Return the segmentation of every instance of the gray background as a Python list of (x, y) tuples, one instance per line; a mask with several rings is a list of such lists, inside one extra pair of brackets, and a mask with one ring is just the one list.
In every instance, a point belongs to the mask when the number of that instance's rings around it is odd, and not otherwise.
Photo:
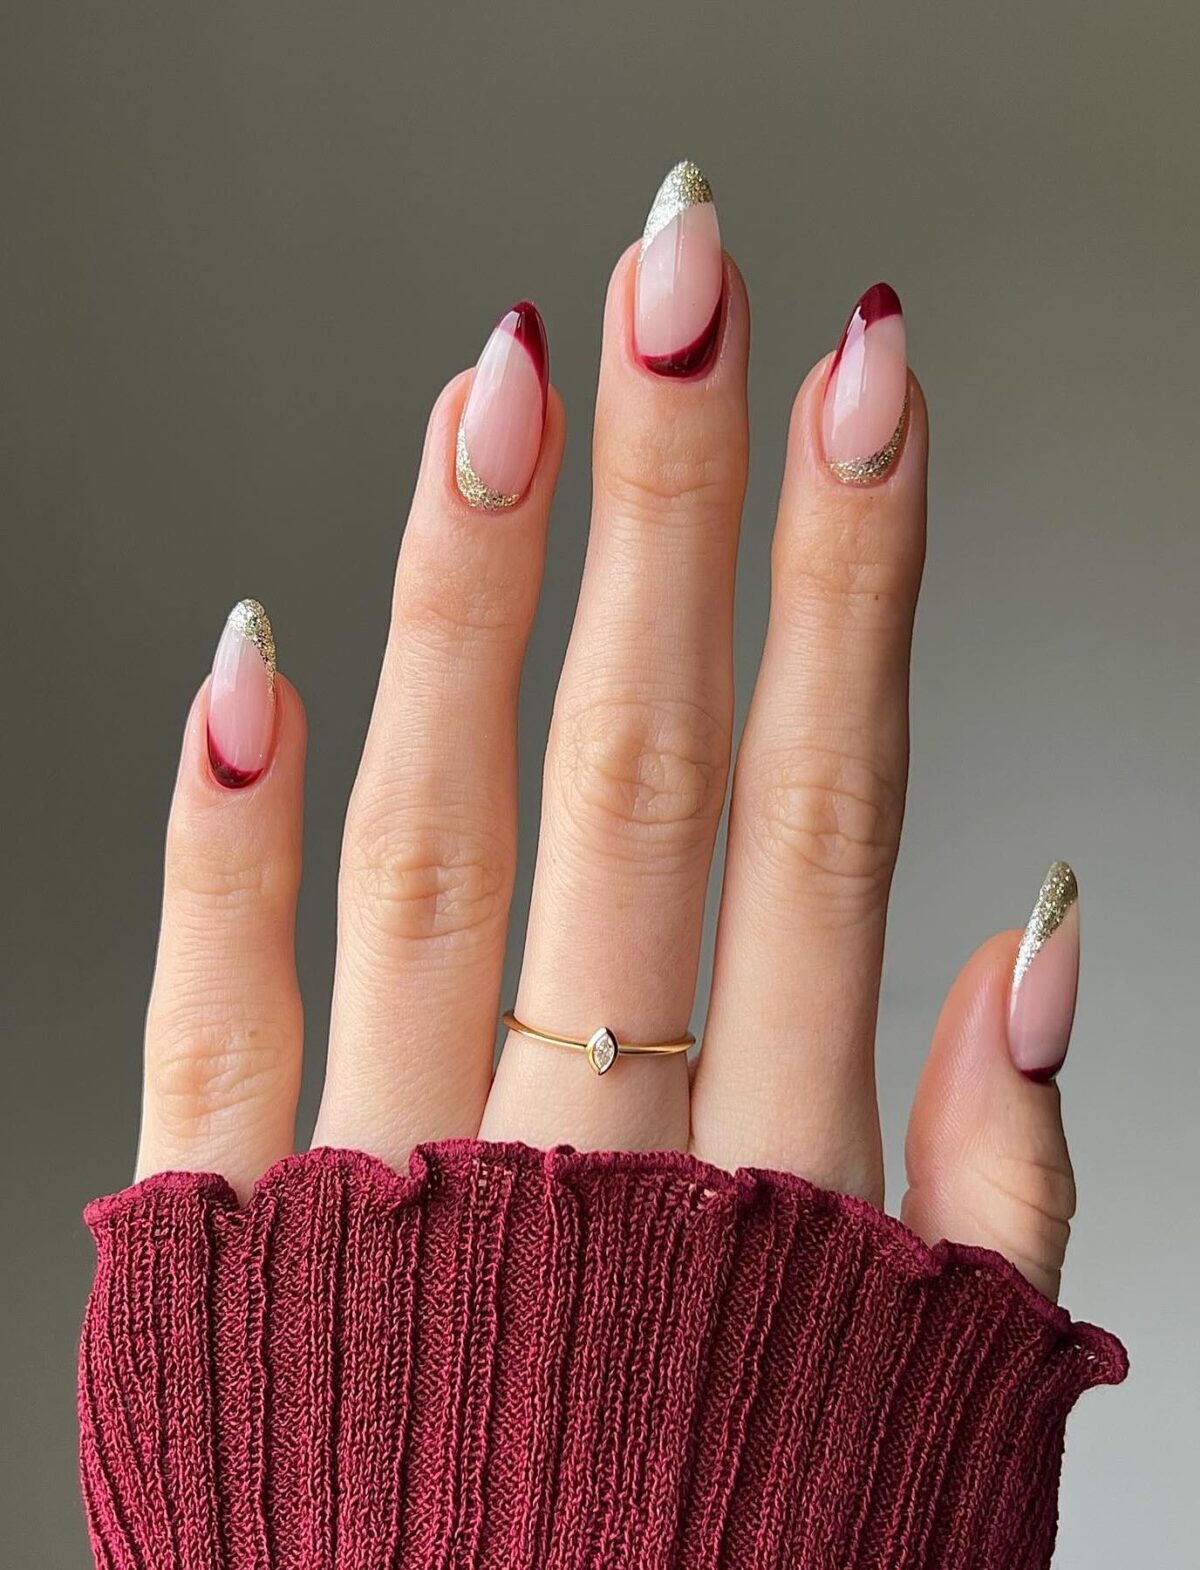
[(5, 616), (5, 1092), (4, 1486), (11, 1491), (2, 1558), (13, 1570), (87, 1562), (74, 1478), (73, 1341), (91, 1264), (78, 1206), (127, 1180), (135, 1133), (140, 1020), (152, 961), (163, 823), (182, 718), (233, 599), (262, 596), (312, 719), (307, 875), (299, 938), (312, 1041), (305, 1111), (311, 1116), (328, 995), (338, 828), (372, 697), (395, 549), (429, 402), (444, 379), (472, 360), (499, 309), (526, 292), (543, 306), (572, 429), (525, 696), (525, 899), (537, 806), (538, 758), (585, 540), (589, 422), (604, 281), (671, 161), (695, 156), (713, 179), (727, 244), (747, 274), (755, 316), (754, 461), (739, 586), (738, 664), (744, 702), (763, 633), (769, 531), (790, 395), (861, 289), (881, 275), (899, 287), (934, 423), (931, 553), (916, 643), (912, 798), (894, 902), (881, 1028), (881, 1080), (894, 1190), (904, 1115), (941, 995), (977, 940), (1023, 920), (1049, 858), (1074, 861), (1085, 892), (1085, 975), (1065, 1102), (1082, 1194), (1064, 1301), (1127, 1337), (1135, 1372), (1125, 1388), (1086, 1396), (1070, 1427), (1058, 1566), (1182, 1565), (1194, 1550), (1197, 1242), (1194, 1213), (1198, 825), (1196, 427), (1195, 63), (1200, 36), (1194, 5), (712, 5), (499, 6), (474, 0), (418, 11), (395, 4), (12, 4), (2, 22)]

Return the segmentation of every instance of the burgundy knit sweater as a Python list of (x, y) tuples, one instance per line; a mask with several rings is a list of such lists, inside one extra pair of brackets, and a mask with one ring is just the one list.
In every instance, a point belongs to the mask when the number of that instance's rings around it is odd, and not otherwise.
[(87, 1208), (99, 1259), (82, 1335), (79, 1393), (83, 1485), (95, 1559), (101, 1570), (578, 1570), (582, 1567), (732, 1567), (736, 1570), (1032, 1570), (1050, 1563), (1065, 1416), (1083, 1389), (1124, 1378), (1120, 1343), (1051, 1305), (994, 1253), (946, 1244), (931, 1249), (872, 1207), (773, 1172), (725, 1173), (681, 1155), (586, 1155), (462, 1141), (419, 1148), (405, 1177), (363, 1154), (322, 1150), (280, 1162), (242, 1208), (220, 1177), (165, 1173)]

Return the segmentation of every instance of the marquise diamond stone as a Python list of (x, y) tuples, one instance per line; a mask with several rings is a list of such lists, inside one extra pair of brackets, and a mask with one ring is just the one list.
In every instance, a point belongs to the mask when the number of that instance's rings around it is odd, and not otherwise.
[(600, 1026), (589, 1039), (586, 1050), (588, 1059), (596, 1075), (603, 1075), (612, 1067), (618, 1056), (618, 1044), (614, 1034), (607, 1026)]

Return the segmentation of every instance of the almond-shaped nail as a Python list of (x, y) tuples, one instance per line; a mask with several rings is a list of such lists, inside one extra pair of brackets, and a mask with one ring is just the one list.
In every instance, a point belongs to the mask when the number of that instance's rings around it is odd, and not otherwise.
[(269, 762), (274, 739), (275, 721), (276, 652), (271, 623), (263, 606), (254, 599), (241, 600), (230, 613), (216, 650), (208, 695), (207, 742), (210, 765), (217, 782), (229, 788), (242, 788), (257, 780)]
[(707, 370), (714, 356), (719, 335), (724, 284), (724, 263), (717, 215), (710, 184), (695, 163), (684, 160), (667, 174), (651, 207), (643, 235), (636, 274), (634, 339), (637, 355), (648, 369), (663, 376), (692, 376)]
[(1048, 872), (1021, 941), (1011, 984), (1008, 1029), (1010, 1052), (1015, 1066), (1029, 1078), (1043, 1082), (1054, 1078), (1067, 1054), (1076, 1004), (1080, 949), (1078, 886), (1072, 869), (1065, 862), (1055, 861)]
[(548, 345), (542, 316), (530, 301), (520, 301), (499, 320), (480, 355), (457, 434), (456, 477), (459, 490), (470, 506), (487, 511), (509, 508), (520, 500), (533, 476), (542, 443), (545, 421), (549, 366)]
[(887, 476), (902, 445), (908, 412), (908, 374), (905, 327), (900, 300), (890, 285), (880, 282), (868, 289), (857, 302), (845, 327), (829, 373), (823, 405), (823, 445), (828, 466), (841, 482), (867, 485)]

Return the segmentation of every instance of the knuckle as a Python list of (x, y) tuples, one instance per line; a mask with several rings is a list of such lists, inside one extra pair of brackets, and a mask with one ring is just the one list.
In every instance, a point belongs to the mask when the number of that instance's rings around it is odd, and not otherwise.
[(291, 1023), (240, 1022), (221, 1025), (197, 1020), (194, 1001), (184, 1010), (150, 1012), (147, 1029), (146, 1091), (160, 1128), (181, 1143), (211, 1132), (216, 1127), (252, 1115), (253, 1109), (274, 1106), (295, 1072)]
[(1063, 1265), (1076, 1207), (1076, 1184), (1065, 1144), (1056, 1156), (991, 1156), (972, 1165), (966, 1177), (964, 1207), (977, 1227), (998, 1251), (1046, 1290), (1051, 1290)]
[(650, 425), (631, 438), (624, 438), (603, 456), (604, 487), (617, 512), (637, 520), (660, 521), (678, 516), (694, 521), (697, 514), (725, 514), (740, 496), (745, 481), (745, 464), (739, 443), (685, 443), (667, 426)]
[(296, 861), (290, 855), (230, 856), (227, 847), (216, 845), (207, 833), (173, 823), (168, 835), (166, 854), (166, 883), (168, 900), (173, 907), (226, 919), (261, 909), (264, 905), (295, 899), (298, 876)]
[(342, 890), (356, 916), (360, 933), (390, 946), (461, 942), (489, 932), (506, 920), (515, 858), (513, 849), (499, 837), (456, 824), (439, 828), (426, 825), (409, 829), (393, 821), (374, 827), (370, 818), (358, 822), (348, 841), (354, 848), (342, 864)]
[[(773, 551), (773, 598), (785, 612), (808, 616), (819, 613), (842, 619), (868, 616), (874, 621), (892, 617), (911, 618), (916, 599), (920, 566), (903, 532), (888, 528), (889, 519), (873, 520), (870, 511), (879, 501), (877, 497), (825, 502), (820, 525), (779, 533)], [(881, 527), (888, 537), (880, 540)]]
[(815, 882), (834, 903), (871, 904), (885, 897), (898, 847), (903, 807), (903, 790), (867, 761), (839, 750), (807, 748), (758, 759), (739, 782), (739, 817), (746, 823), (757, 847), (783, 869), (790, 888), (792, 875), (801, 875), (810, 887)]
[(729, 727), (702, 707), (687, 703), (608, 700), (583, 705), (556, 718), (553, 757), (558, 794), (572, 821), (608, 841), (614, 835), (671, 840), (687, 848), (709, 837), (722, 810), (729, 752)]
[(973, 1174), (997, 1202), (1026, 1217), (1039, 1216), (1052, 1228), (1066, 1228), (1076, 1211), (1077, 1193), (1073, 1169), (1064, 1143), (1056, 1151), (1022, 1155), (991, 1155), (986, 1162), (978, 1161)]
[(397, 578), (393, 616), (395, 629), (437, 649), (481, 640), (502, 641), (523, 635), (532, 612), (526, 595), (516, 592), (512, 583), (503, 577), (491, 577), (474, 562), (456, 561), (449, 551), (428, 562), (406, 565)]

